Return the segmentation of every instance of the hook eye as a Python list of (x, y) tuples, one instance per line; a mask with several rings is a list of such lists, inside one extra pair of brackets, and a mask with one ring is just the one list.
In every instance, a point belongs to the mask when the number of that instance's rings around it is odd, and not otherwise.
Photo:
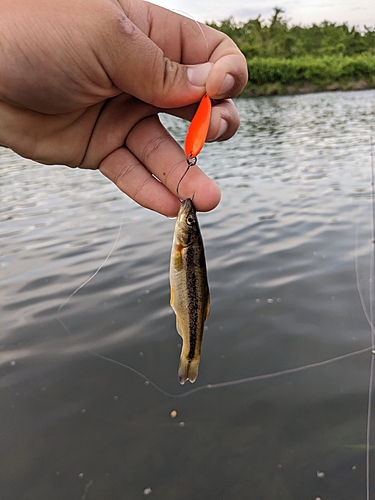
[(195, 166), (197, 162), (197, 157), (193, 157), (187, 156), (186, 159), (187, 163), (190, 169), (191, 166)]

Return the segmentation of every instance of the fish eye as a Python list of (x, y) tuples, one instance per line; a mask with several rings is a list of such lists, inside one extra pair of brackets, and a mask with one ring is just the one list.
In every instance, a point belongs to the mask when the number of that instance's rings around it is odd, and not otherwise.
[(195, 217), (193, 215), (189, 214), (186, 219), (187, 224), (190, 226), (195, 222)]

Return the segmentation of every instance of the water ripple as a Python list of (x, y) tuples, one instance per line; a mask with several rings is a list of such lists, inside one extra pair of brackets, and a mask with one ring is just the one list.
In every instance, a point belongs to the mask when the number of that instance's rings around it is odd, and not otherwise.
[[(201, 391), (178, 401), (161, 394), (134, 373), (91, 355), (94, 350), (140, 371), (165, 390), (178, 395), (177, 367), (181, 341), (175, 329), (175, 318), (169, 305), (169, 258), (174, 222), (138, 207), (97, 172), (39, 165), (0, 149), (0, 366), (3, 403), (0, 424), (4, 431), (2, 483), (4, 498), (80, 498), (85, 490), (80, 473), (93, 482), (89, 494), (102, 498), (138, 498), (149, 484), (158, 498), (247, 498), (250, 490), (255, 497), (307, 498), (361, 498), (363, 482), (351, 467), (362, 467), (363, 455), (342, 449), (343, 444), (363, 442), (369, 360), (361, 356), (308, 371), (211, 392)], [(214, 212), (199, 215), (206, 251), (212, 307), (206, 326), (198, 384), (207, 384), (289, 369), (368, 347), (368, 327), (358, 296), (357, 281), (364, 290), (366, 309), (371, 307), (369, 292), (371, 237), (371, 204), (370, 137), (375, 135), (374, 91), (236, 100), (243, 125), (230, 142), (206, 145), (199, 157), (199, 166), (216, 180), (222, 190), (222, 202)], [(187, 124), (166, 115), (162, 120), (182, 144)], [(324, 480), (316, 479), (316, 469), (328, 471)]]

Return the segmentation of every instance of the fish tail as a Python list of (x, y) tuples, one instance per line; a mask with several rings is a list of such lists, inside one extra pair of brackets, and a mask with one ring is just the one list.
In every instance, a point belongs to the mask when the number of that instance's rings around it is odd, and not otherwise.
[(178, 373), (178, 378), (181, 385), (183, 385), (188, 379), (192, 384), (196, 381), (198, 374), (199, 362), (200, 364), (200, 358), (191, 359), (181, 356), (180, 361)]

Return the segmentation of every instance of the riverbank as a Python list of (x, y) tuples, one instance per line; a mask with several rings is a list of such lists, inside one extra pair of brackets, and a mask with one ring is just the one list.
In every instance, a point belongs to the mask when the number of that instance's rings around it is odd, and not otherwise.
[(324, 85), (319, 85), (309, 82), (297, 82), (293, 85), (283, 85), (280, 83), (268, 83), (261, 85), (253, 84), (249, 82), (242, 93), (240, 97), (255, 97), (279, 95), (292, 95), (331, 91), (345, 91), (360, 90), (375, 89), (375, 80), (367, 81), (362, 79), (360, 80), (355, 80), (338, 82), (334, 82)]
[(248, 83), (242, 94), (242, 97), (252, 97), (270, 95), (280, 95), (303, 94), (314, 92), (344, 90), (361, 90), (375, 88), (375, 56), (368, 54), (349, 57), (337, 56), (314, 57), (310, 56), (292, 59), (280, 58), (248, 58), (248, 66), (249, 78)]

